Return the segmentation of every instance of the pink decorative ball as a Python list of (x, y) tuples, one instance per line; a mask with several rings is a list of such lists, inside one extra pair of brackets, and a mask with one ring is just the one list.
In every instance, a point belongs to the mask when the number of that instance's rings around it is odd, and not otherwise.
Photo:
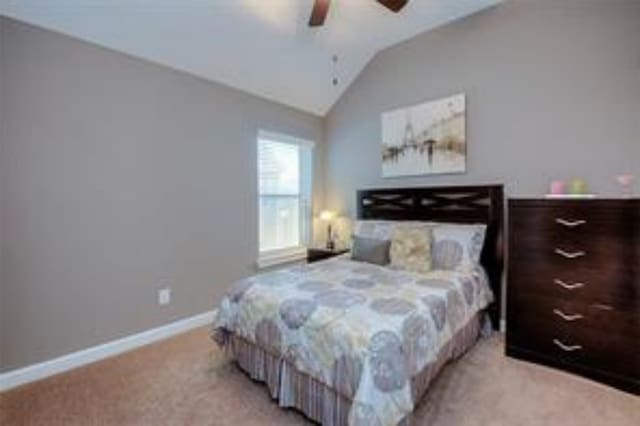
[(623, 194), (624, 197), (632, 198), (633, 194), (633, 185), (635, 178), (634, 174), (627, 173), (616, 176), (617, 182), (621, 185)]
[(564, 181), (560, 180), (555, 180), (551, 182), (550, 187), (550, 193), (556, 195), (565, 194), (566, 192), (566, 184)]
[(619, 184), (624, 187), (627, 187), (632, 185), (635, 178), (635, 176), (631, 174), (621, 174), (623, 175), (618, 175), (616, 178)]

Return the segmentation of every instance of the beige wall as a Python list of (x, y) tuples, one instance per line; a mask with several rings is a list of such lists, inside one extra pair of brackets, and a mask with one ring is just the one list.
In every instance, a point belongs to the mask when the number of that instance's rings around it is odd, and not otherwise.
[[(4, 135), (4, 129), (5, 129), (3, 108), (4, 90), (3, 92), (4, 82), (4, 37), (2, 16), (0, 19), (0, 158), (2, 158), (2, 154)], [(3, 371), (4, 361), (4, 325), (4, 303), (5, 303), (2, 267), (2, 261), (1, 261), (3, 249), (3, 239), (1, 221), (0, 222), (0, 372)], [(2, 210), (2, 174), (0, 169), (0, 217)]]
[[(316, 158), (315, 184), (324, 180), (326, 205), (352, 214), (355, 191), (363, 187), (505, 182), (509, 194), (542, 194), (550, 177), (584, 176), (598, 193), (616, 193), (613, 175), (627, 169), (640, 173), (640, 2), (633, 0), (513, 0), (501, 6), (412, 39), (380, 53), (349, 88), (325, 120), (209, 82), (65, 37), (0, 18), (0, 371), (33, 363), (210, 309), (232, 279), (252, 273), (257, 249), (255, 137), (258, 127), (328, 143), (326, 165), (321, 150)], [(469, 153), (468, 174), (384, 180), (380, 177), (380, 112), (457, 92), (467, 92)], [(173, 284), (173, 305), (158, 308), (155, 292), (162, 281)], [(323, 198), (322, 185), (315, 186), (316, 201)]]
[[(379, 53), (330, 111), (325, 121), (325, 132), (327, 145), (326, 198), (328, 204), (348, 214), (354, 214), (355, 190), (366, 187), (505, 182), (508, 195), (539, 195), (544, 193), (551, 178), (584, 177), (595, 191), (601, 194), (620, 194), (613, 178), (617, 173), (630, 170), (640, 175), (640, 2), (635, 0), (511, 0), (497, 7), (429, 32)], [(382, 179), (380, 159), (381, 112), (454, 94), (467, 93), (468, 169), (467, 174), (430, 177)]]
[[(253, 96), (60, 35), (5, 19), (0, 21), (5, 50), (0, 57), (5, 86), (1, 102), (5, 118), (0, 149), (1, 214), (2, 246), (1, 257), (3, 313), (1, 327), (4, 370), (37, 362), (211, 309), (232, 280), (252, 273), (257, 254), (256, 137), (258, 128), (290, 134), (319, 142), (315, 166), (315, 197), (322, 199), (322, 119)], [(173, 286), (173, 303), (165, 308), (156, 304), (156, 290), (164, 280)]]

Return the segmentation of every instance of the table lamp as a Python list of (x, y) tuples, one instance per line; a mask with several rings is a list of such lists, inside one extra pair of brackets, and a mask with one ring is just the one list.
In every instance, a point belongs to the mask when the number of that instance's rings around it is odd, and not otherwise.
[(335, 218), (336, 214), (335, 212), (328, 210), (323, 210), (319, 216), (320, 220), (327, 223), (327, 237), (326, 248), (329, 250), (335, 250), (335, 244), (333, 240), (332, 231), (331, 221)]

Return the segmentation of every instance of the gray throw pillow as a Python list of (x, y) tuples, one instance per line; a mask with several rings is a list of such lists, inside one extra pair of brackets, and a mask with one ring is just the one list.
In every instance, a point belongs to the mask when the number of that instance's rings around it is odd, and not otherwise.
[(390, 259), (389, 255), (391, 240), (384, 240), (354, 236), (353, 235), (352, 256), (352, 260), (360, 261), (380, 265), (386, 265), (390, 263)]

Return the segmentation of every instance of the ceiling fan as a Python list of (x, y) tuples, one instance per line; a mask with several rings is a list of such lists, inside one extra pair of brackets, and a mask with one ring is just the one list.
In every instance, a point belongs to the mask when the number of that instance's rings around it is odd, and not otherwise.
[[(309, 22), (309, 27), (315, 27), (322, 26), (326, 18), (331, 0), (315, 0)], [(376, 1), (390, 10), (397, 13), (408, 3), (408, 0), (376, 0)]]

